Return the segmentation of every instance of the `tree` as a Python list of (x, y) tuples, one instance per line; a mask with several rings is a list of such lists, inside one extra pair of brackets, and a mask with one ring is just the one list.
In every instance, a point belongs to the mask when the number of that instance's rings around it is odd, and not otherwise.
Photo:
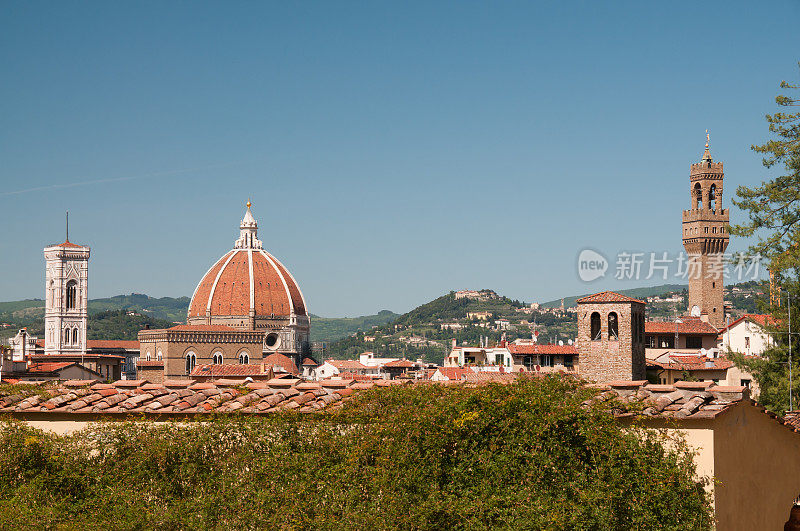
[[(749, 250), (750, 257), (759, 256), (767, 261), (778, 285), (794, 299), (800, 295), (800, 286), (797, 281), (800, 262), (800, 112), (779, 112), (766, 115), (769, 132), (775, 136), (762, 145), (752, 145), (752, 150), (763, 155), (762, 163), (767, 169), (782, 168), (780, 175), (753, 188), (739, 186), (733, 204), (748, 213), (749, 221), (730, 227), (730, 234), (758, 238)], [(776, 345), (765, 352), (762, 359), (749, 359), (732, 353), (731, 358), (739, 366), (752, 373), (761, 388), (759, 400), (769, 409), (782, 414), (788, 407), (788, 317), (785, 305), (769, 307), (775, 326), (769, 326), (768, 331), (777, 340)], [(800, 106), (800, 98), (779, 94), (775, 99), (778, 106), (790, 108)], [(798, 90), (799, 86), (783, 81), (779, 84), (781, 89)], [(793, 314), (792, 329), (800, 331), (797, 320)], [(797, 352), (796, 336), (792, 343), (792, 351)], [(793, 390), (796, 396), (799, 389), (796, 378)], [(792, 367), (797, 375), (796, 361)]]

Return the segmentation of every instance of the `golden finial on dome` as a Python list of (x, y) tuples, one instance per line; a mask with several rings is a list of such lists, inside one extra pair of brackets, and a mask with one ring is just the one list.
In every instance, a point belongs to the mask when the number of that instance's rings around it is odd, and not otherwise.
[(249, 209), (251, 206), (251, 202), (249, 198), (246, 204), (247, 208)]
[(710, 135), (709, 134), (708, 129), (706, 129), (706, 134), (707, 138), (705, 146), (707, 148), (709, 148)]

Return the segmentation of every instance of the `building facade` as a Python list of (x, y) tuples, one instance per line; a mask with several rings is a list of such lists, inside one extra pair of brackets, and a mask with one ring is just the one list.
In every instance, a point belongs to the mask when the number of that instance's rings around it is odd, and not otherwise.
[(687, 272), (689, 279), (689, 311), (692, 316), (698, 317), (704, 314), (708, 316), (708, 321), (718, 329), (723, 327), (725, 322), (724, 307), (723, 276), (724, 254), (729, 242), (727, 227), (729, 220), (729, 211), (723, 208), (722, 198), (724, 173), (722, 162), (714, 162), (710, 155), (707, 138), (705, 150), (701, 162), (690, 165), (690, 210), (683, 210), (683, 244), (688, 256), (687, 263)]

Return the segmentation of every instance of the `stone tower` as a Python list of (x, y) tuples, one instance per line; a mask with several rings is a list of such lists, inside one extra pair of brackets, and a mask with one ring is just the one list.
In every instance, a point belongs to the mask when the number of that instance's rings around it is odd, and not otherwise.
[(88, 261), (91, 248), (68, 242), (68, 232), (66, 242), (44, 248), (44, 255), (46, 262), (46, 289), (45, 298), (46, 302), (45, 323), (45, 354), (85, 354), (88, 311)]
[(690, 191), (691, 209), (683, 211), (683, 244), (688, 256), (687, 269), (689, 280), (689, 312), (695, 316), (707, 316), (709, 323), (718, 328), (723, 328), (725, 319), (724, 312), (723, 277), (724, 254), (729, 242), (729, 235), (726, 228), (729, 221), (729, 210), (723, 209), (722, 200), (724, 171), (722, 162), (713, 162), (710, 154), (707, 134), (707, 141), (701, 162), (690, 165)]
[(578, 336), (576, 346), (578, 351), (581, 377), (591, 381), (602, 383), (618, 380), (646, 380), (645, 344), (644, 340), (645, 302), (613, 292), (607, 291), (577, 299), (578, 319)]

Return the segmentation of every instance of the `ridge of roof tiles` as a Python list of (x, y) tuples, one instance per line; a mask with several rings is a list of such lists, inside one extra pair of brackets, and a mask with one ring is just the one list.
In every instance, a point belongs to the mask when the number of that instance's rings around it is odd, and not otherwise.
[[(710, 382), (693, 382), (679, 381), (671, 385), (651, 384), (643, 381), (615, 381), (600, 385), (594, 385), (601, 393), (583, 403), (585, 407), (614, 398), (619, 400), (624, 409), (614, 410), (615, 416), (622, 417), (641, 415), (648, 417), (656, 417), (682, 419), (704, 419), (713, 418), (722, 413), (732, 406), (744, 400), (749, 400), (749, 390), (743, 386), (718, 386)], [(634, 408), (627, 410), (623, 407), (627, 404), (640, 404), (645, 407), (639, 411)]]
[(577, 299), (575, 303), (604, 303), (627, 302), (645, 304), (644, 301), (623, 295), (619, 293), (611, 291), (605, 291), (598, 293), (585, 296)]
[[(402, 385), (429, 385), (457, 383), (480, 386), (490, 382), (502, 383), (513, 380), (515, 373), (484, 378), (479, 376), (472, 381), (442, 382), (395, 380), (360, 381), (340, 379), (309, 382), (298, 379), (272, 379), (268, 381), (243, 384), (243, 380), (219, 380), (212, 383), (199, 383), (193, 380), (167, 380), (162, 383), (150, 383), (145, 380), (122, 380), (109, 384), (86, 380), (70, 380), (52, 388), (52, 382), (17, 382), (39, 388), (34, 394), (25, 395), (16, 388), (0, 389), (0, 413), (18, 415), (57, 414), (125, 416), (133, 414), (151, 416), (221, 413), (262, 414), (291, 410), (306, 412), (337, 409), (353, 395), (369, 389)], [(744, 400), (754, 403), (749, 397), (749, 390), (742, 386), (717, 386), (710, 382), (677, 382), (672, 385), (649, 384), (645, 381), (616, 381), (592, 386), (598, 390), (598, 395), (582, 403), (586, 408), (595, 403), (616, 399), (612, 412), (618, 417), (642, 416), (681, 419), (711, 419)], [(800, 432), (800, 412), (790, 412), (783, 419), (755, 404), (765, 413), (791, 429)]]

